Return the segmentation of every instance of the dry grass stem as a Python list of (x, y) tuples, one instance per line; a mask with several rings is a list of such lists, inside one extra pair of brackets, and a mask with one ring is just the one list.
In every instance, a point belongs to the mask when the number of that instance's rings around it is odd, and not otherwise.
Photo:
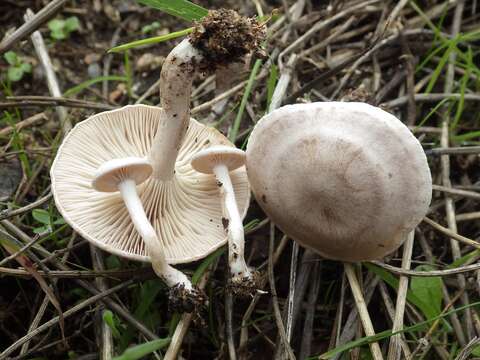
[[(349, 263), (344, 263), (345, 272), (353, 295), (358, 312), (360, 318), (363, 326), (364, 331), (367, 336), (374, 336), (375, 332), (367, 307), (363, 293), (361, 288), (353, 265)], [(383, 356), (379, 345), (376, 341), (369, 344), (372, 355), (375, 360), (383, 360)]]

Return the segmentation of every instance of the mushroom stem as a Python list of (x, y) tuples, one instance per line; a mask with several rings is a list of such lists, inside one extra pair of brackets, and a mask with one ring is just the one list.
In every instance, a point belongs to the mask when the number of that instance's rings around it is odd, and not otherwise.
[(170, 288), (179, 285), (183, 285), (188, 290), (192, 290), (192, 284), (185, 274), (169, 265), (166, 261), (164, 252), (158, 241), (156, 233), (153, 227), (147, 217), (140, 199), (136, 190), (136, 184), (134, 180), (128, 179), (119, 183), (118, 187), (127, 209), (134, 225), (136, 229), (144, 241), (148, 252), (151, 258), (152, 266), (155, 272)]
[(190, 120), (190, 99), (192, 83), (197, 69), (196, 64), (202, 59), (202, 55), (191, 45), (188, 39), (185, 39), (174, 48), (167, 57), (162, 67), (161, 75), (160, 90), (161, 103), (164, 113), (164, 118), (155, 136), (153, 144), (150, 152), (150, 158), (153, 169), (152, 177), (162, 181), (167, 181), (172, 179), (175, 173), (175, 165), (176, 159)]
[(242, 220), (238, 209), (232, 184), (227, 166), (223, 164), (217, 164), (213, 169), (214, 173), (219, 185), (222, 198), (223, 217), (222, 222), (228, 235), (229, 259), (229, 265), (233, 280), (244, 278), (250, 278), (252, 275), (246, 264), (244, 257), (244, 234)]

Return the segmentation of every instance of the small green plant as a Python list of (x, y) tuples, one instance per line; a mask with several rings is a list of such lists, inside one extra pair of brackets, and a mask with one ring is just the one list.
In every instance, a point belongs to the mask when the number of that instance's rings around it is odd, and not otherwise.
[(73, 16), (66, 19), (54, 19), (48, 22), (48, 27), (50, 30), (50, 37), (55, 40), (62, 40), (68, 38), (71, 32), (78, 30), (80, 27), (80, 22), (76, 16)]
[(54, 225), (61, 225), (65, 224), (65, 220), (60, 217), (56, 218), (52, 218), (51, 214), (47, 211), (43, 209), (33, 209), (32, 214), (33, 218), (43, 226), (33, 228), (33, 232), (36, 234), (41, 234), (47, 232), (52, 233)]
[(9, 51), (3, 55), (5, 59), (9, 65), (7, 73), (7, 77), (9, 81), (14, 82), (21, 80), (26, 73), (31, 73), (32, 69), (31, 64), (22, 61), (21, 57), (18, 57), (16, 53), (12, 51)]
[(161, 24), (157, 21), (155, 21), (150, 24), (143, 26), (141, 31), (142, 31), (143, 35), (144, 34), (150, 33), (160, 28)]

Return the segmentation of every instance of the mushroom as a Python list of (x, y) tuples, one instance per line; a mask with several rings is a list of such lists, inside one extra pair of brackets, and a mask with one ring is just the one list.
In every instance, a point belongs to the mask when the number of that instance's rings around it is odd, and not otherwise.
[[(161, 108), (142, 105), (134, 105), (111, 111), (99, 113), (76, 125), (67, 136), (59, 149), (51, 169), (52, 189), (57, 207), (64, 218), (81, 236), (103, 249), (117, 255), (134, 260), (147, 261), (155, 260), (150, 249), (136, 228), (119, 192), (98, 192), (92, 185), (98, 168), (113, 159), (120, 159), (132, 157), (147, 158), (156, 133), (162, 126), (163, 112)], [(169, 181), (158, 180), (152, 175), (136, 188), (147, 217), (157, 235), (158, 247), (163, 250), (166, 262), (170, 264), (187, 263), (201, 259), (226, 243), (227, 239), (223, 230), (221, 204), (215, 195), (218, 191), (215, 179), (197, 173), (190, 165), (191, 157), (200, 150), (215, 144), (234, 146), (220, 133), (214, 129), (205, 127), (192, 119), (179, 152), (175, 168), (175, 176)], [(232, 183), (242, 218), (246, 214), (250, 193), (245, 167), (231, 172)], [(176, 292), (170, 291), (171, 305), (179, 298)]]
[(245, 162), (245, 152), (239, 149), (223, 146), (214, 146), (197, 152), (192, 158), (191, 165), (197, 171), (204, 174), (214, 174), (221, 194), (223, 211), (222, 224), (228, 236), (228, 255), (231, 277), (231, 287), (234, 293), (242, 295), (248, 295), (255, 291), (256, 285), (256, 277), (254, 272), (250, 271), (246, 264), (244, 256), (244, 233), (242, 219), (237, 204), (234, 191), (229, 173), (244, 166)]
[(398, 248), (427, 212), (431, 197), (431, 177), (425, 154), (420, 144), (405, 125), (394, 116), (380, 109), (364, 103), (324, 102), (319, 103), (288, 105), (271, 112), (259, 121), (252, 132), (247, 147), (247, 171), (252, 190), (259, 204), (278, 227), (286, 234), (303, 245), (330, 259), (352, 262), (380, 259)]
[[(233, 61), (257, 47), (265, 30), (253, 19), (247, 19), (229, 11), (211, 12), (197, 25), (190, 39), (183, 40), (166, 59), (161, 71), (161, 101), (163, 108), (141, 105), (127, 106), (116, 110), (99, 113), (78, 124), (65, 138), (51, 167), (52, 190), (57, 207), (64, 218), (78, 233), (104, 250), (133, 260), (150, 261), (149, 250), (137, 231), (119, 193), (99, 193), (91, 186), (95, 171), (108, 160), (130, 157), (148, 158), (153, 169), (152, 174), (137, 190), (147, 217), (155, 230), (160, 245), (169, 264), (187, 263), (201, 259), (225, 244), (227, 240), (222, 224), (222, 208), (217, 196), (218, 192), (215, 178), (197, 173), (190, 166), (191, 157), (201, 149), (215, 145), (234, 146), (226, 137), (216, 130), (205, 126), (190, 118), (190, 95), (192, 82), (197, 70), (214, 70), (216, 65), (221, 65)], [(239, 168), (230, 174), (241, 217), (245, 216), (250, 198), (250, 191), (245, 168)]]
[(185, 294), (181, 298), (184, 302), (181, 307), (183, 309), (194, 309), (200, 295), (193, 287), (186, 275), (169, 265), (166, 261), (164, 250), (158, 239), (157, 233), (151, 224), (146, 214), (142, 203), (138, 195), (136, 187), (146, 181), (150, 176), (153, 170), (148, 160), (144, 158), (130, 157), (115, 159), (106, 162), (98, 168), (92, 182), (92, 186), (96, 191), (109, 193), (119, 191), (122, 199), (129, 214), (136, 230), (144, 241), (147, 252), (151, 259), (153, 269), (158, 276), (176, 293), (182, 292)]
[[(392, 115), (380, 109), (364, 103), (324, 102), (319, 103), (288, 105), (274, 111), (263, 117), (256, 125), (250, 136), (247, 148), (247, 171), (252, 190), (258, 202), (273, 222), (287, 235), (302, 245), (327, 258), (344, 261), (345, 270), (365, 333), (372, 337), (375, 333), (352, 262), (378, 259), (397, 249), (427, 213), (432, 191), (431, 177), (426, 157), (420, 144), (403, 123)], [(372, 341), (370, 347), (374, 360), (383, 359), (379, 344)]]

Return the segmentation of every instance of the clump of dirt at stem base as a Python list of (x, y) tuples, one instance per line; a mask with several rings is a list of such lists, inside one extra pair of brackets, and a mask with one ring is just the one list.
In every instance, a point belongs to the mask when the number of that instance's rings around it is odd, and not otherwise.
[(190, 41), (194, 47), (202, 51), (204, 58), (201, 65), (202, 70), (207, 71), (212, 71), (218, 66), (226, 65), (233, 62), (241, 61), (242, 57), (248, 53), (258, 51), (260, 47), (260, 43), (265, 39), (265, 25), (259, 22), (254, 18), (241, 17), (235, 10), (225, 9), (218, 10), (210, 10), (207, 16), (195, 25), (194, 29), (190, 37)]

